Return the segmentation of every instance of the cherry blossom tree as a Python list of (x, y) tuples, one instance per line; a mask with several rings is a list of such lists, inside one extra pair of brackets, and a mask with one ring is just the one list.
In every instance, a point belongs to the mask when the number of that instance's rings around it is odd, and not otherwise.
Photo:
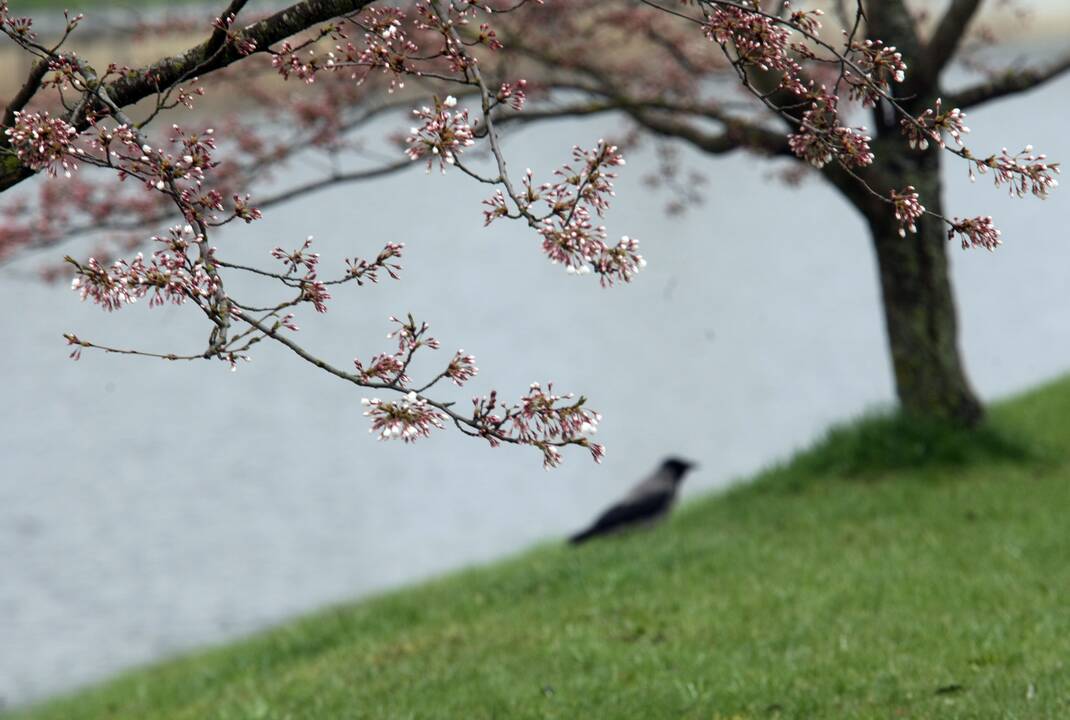
[[(898, 397), (906, 412), (972, 427), (982, 419), (983, 409), (965, 373), (959, 347), (956, 313), (948, 269), (948, 238), (963, 248), (995, 249), (1002, 240), (991, 216), (959, 218), (944, 208), (942, 168), (947, 161), (965, 165), (967, 176), (986, 175), (1013, 195), (1045, 198), (1055, 185), (1059, 166), (1029, 146), (1018, 152), (968, 147), (966, 113), (988, 102), (1032, 89), (1070, 70), (1070, 51), (1053, 63), (1028, 66), (987, 65), (978, 53), (994, 45), (992, 33), (976, 21), (983, 0), (953, 0), (934, 16), (932, 3), (900, 0), (838, 1), (827, 7), (842, 32), (824, 32), (820, 25), (831, 18), (781, 2), (669, 2), (600, 3), (600, 20), (563, 10), (568, 3), (547, 4), (559, 10), (549, 23), (535, 23), (533, 15), (497, 31), (508, 53), (522, 54), (538, 67), (530, 76), (569, 88), (577, 100), (551, 112), (578, 114), (624, 111), (638, 128), (656, 136), (680, 141), (714, 157), (741, 150), (772, 159), (785, 158), (830, 184), (865, 219), (878, 263), (885, 321)], [(957, 57), (981, 72), (976, 84), (950, 92), (945, 79)], [(670, 179), (669, 190), (685, 200), (688, 192)], [(632, 52), (608, 53), (605, 48), (631, 46)]]
[[(955, 0), (931, 30), (899, 0), (837, 4), (843, 33), (825, 31), (821, 9), (713, 0), (428, 0), (400, 5), (359, 0), (306, 0), (263, 17), (248, 15), (244, 0), (235, 0), (202, 30), (208, 38), (182, 53), (141, 68), (93, 66), (66, 46), (81, 17), (68, 17), (63, 35), (46, 42), (0, 1), (0, 29), (36, 62), (4, 114), (0, 153), (0, 192), (38, 175), (44, 178), (35, 203), (22, 198), (6, 206), (0, 260), (87, 233), (104, 233), (111, 243), (87, 259), (66, 258), (79, 296), (111, 311), (148, 297), (148, 305), (183, 304), (204, 315), (208, 330), (206, 348), (194, 352), (106, 347), (71, 332), (72, 357), (94, 350), (176, 360), (219, 359), (236, 368), (264, 340), (280, 343), (315, 367), (382, 397), (363, 398), (371, 430), (383, 439), (415, 440), (447, 425), (488, 442), (535, 446), (548, 467), (561, 462), (560, 447), (576, 445), (600, 460), (605, 448), (591, 440), (601, 417), (581, 398), (534, 383), (516, 402), (501, 401), (496, 392), (472, 398), (469, 410), (441, 395), (444, 381), (460, 387), (477, 372), (474, 356), (458, 350), (431, 378), (409, 377), (413, 356), (440, 348), (427, 324), (406, 313), (391, 319), (391, 348), (342, 369), (298, 343), (297, 314), (328, 312), (333, 294), (399, 274), (403, 245), (390, 243), (367, 259), (356, 257), (324, 273), (311, 238), (265, 250), (263, 266), (238, 265), (213, 243), (221, 225), (261, 221), (261, 209), (340, 182), (366, 181), (412, 165), (486, 186), (485, 224), (510, 221), (528, 225), (550, 261), (571, 273), (595, 275), (603, 286), (629, 282), (645, 265), (635, 238), (610, 239), (603, 220), (624, 158), (618, 143), (602, 141), (592, 148), (576, 147), (556, 171), (511, 169), (500, 138), (513, 127), (568, 116), (623, 113), (642, 131), (684, 141), (714, 156), (738, 150), (795, 160), (826, 178), (868, 221), (877, 253), (899, 397), (907, 412), (974, 425), (983, 413), (961, 367), (946, 253), (948, 237), (967, 247), (995, 248), (1001, 240), (991, 218), (948, 216), (942, 207), (940, 167), (945, 155), (1021, 195), (1047, 195), (1059, 167), (1031, 149), (986, 155), (965, 146), (965, 109), (1037, 85), (1068, 69), (1070, 60), (1045, 69), (1004, 72), (953, 96), (942, 91), (941, 80), (981, 3)], [(343, 171), (263, 197), (256, 183), (273, 169), (319, 152), (333, 159), (362, 156), (369, 122), (401, 112), (409, 115), (394, 137), (376, 140), (394, 159)], [(238, 94), (262, 114), (223, 117), (203, 128), (184, 122), (181, 115), (215, 90)], [(257, 277), (280, 294), (271, 304), (234, 296), (226, 278), (239, 273)], [(852, 124), (868, 112), (874, 131)]]

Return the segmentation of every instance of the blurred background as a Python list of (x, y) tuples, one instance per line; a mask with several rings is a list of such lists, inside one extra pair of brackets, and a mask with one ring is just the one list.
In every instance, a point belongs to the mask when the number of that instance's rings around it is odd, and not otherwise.
[[(340, 266), (343, 257), (373, 255), (386, 241), (407, 243), (402, 280), (338, 292), (328, 314), (301, 322), (305, 346), (341, 366), (386, 349), (387, 316), (409, 312), (430, 323), (446, 354), (459, 347), (476, 355), (481, 372), (455, 399), (494, 389), (516, 398), (535, 380), (586, 395), (605, 418), (598, 438), (609, 450), (599, 467), (582, 452), (567, 452), (563, 468), (545, 472), (535, 450), (487, 447), (447, 431), (411, 446), (378, 442), (368, 432), (358, 392), (275, 347), (263, 346), (233, 374), (221, 364), (175, 364), (89, 353), (72, 363), (61, 334), (68, 331), (110, 345), (195, 350), (203, 342), (201, 322), (189, 310), (135, 305), (113, 316), (33, 277), (41, 256), (27, 258), (0, 270), (1, 326), (8, 350), (0, 355), (0, 375), (7, 379), (0, 414), (0, 702), (10, 706), (85, 683), (133, 665), (261, 628), (298, 613), (504, 555), (536, 542), (558, 542), (669, 453), (701, 463), (684, 494), (707, 492), (793, 452), (833, 423), (891, 403), (893, 393), (873, 258), (861, 220), (834, 192), (815, 180), (787, 190), (769, 166), (738, 155), (719, 161), (683, 154), (709, 177), (702, 208), (671, 218), (641, 178), (656, 161), (650, 146), (630, 153), (607, 224), (611, 232), (639, 237), (649, 266), (632, 284), (604, 290), (543, 261), (537, 237), (516, 223), (481, 227), (482, 187), (418, 170), (361, 185), (340, 187), (267, 211), (263, 222), (228, 229), (219, 240), (240, 258), (262, 261), (273, 246), (294, 247), (312, 233), (325, 266)], [(955, 215), (993, 214), (1006, 244), (995, 253), (953, 252), (954, 276), (968, 371), (984, 399), (993, 399), (1063, 372), (1070, 366), (1069, 206), (1059, 189), (1050, 201), (1010, 200), (983, 178), (971, 185), (964, 169), (949, 162), (948, 209)], [(1070, 81), (1064, 80), (970, 114), (971, 145), (988, 148), (1034, 145), (1058, 161), (1069, 158)], [(542, 126), (511, 136), (507, 146), (513, 166), (552, 170), (575, 142), (589, 146), (620, 123), (606, 118)], [(1000, 50), (1009, 57), (1043, 58), (1066, 46), (1070, 9), (1062, 0), (1035, 3), (1030, 29)]]

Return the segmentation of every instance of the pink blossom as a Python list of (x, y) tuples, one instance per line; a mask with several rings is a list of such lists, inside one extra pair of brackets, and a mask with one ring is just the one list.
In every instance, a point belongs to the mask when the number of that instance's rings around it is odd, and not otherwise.
[(789, 135), (789, 146), (798, 157), (819, 169), (835, 159), (846, 166), (865, 167), (875, 160), (869, 144), (871, 140), (862, 127), (857, 129), (841, 126), (839, 122), (836, 98), (822, 90), (803, 116), (798, 131)]
[(549, 383), (545, 391), (539, 383), (532, 383), (527, 394), (519, 402), (518, 409), (510, 418), (514, 430), (520, 438), (530, 440), (542, 440), (551, 439), (572, 440), (596, 431), (602, 415), (586, 410), (583, 406), (585, 402), (584, 398), (572, 403), (575, 396), (571, 394), (558, 395), (553, 393), (553, 384)]
[(380, 354), (373, 357), (366, 368), (358, 358), (353, 360), (361, 381), (365, 383), (377, 381), (387, 384), (399, 383), (404, 384), (409, 382), (410, 378), (404, 374), (405, 366), (403, 358), (398, 354)]
[(500, 87), (496, 96), (497, 101), (501, 103), (508, 102), (514, 111), (521, 111), (526, 101), (527, 80), (521, 79), (513, 83), (503, 82)]
[(292, 273), (296, 271), (298, 267), (303, 266), (307, 272), (314, 275), (319, 259), (319, 254), (307, 252), (312, 243), (313, 237), (309, 236), (300, 248), (288, 253), (279, 247), (273, 248), (271, 256), (283, 262), (287, 267), (287, 274)]
[(327, 309), (326, 302), (332, 298), (327, 290), (325, 284), (321, 281), (315, 280), (315, 275), (312, 274), (303, 279), (301, 284), (302, 294), (302, 300), (312, 303), (316, 311), (320, 313), (326, 313)]
[(486, 22), (479, 25), (479, 33), (476, 42), (485, 46), (492, 50), (498, 50), (504, 46), (498, 39), (496, 31), (491, 28)]
[[(805, 33), (812, 35), (816, 35), (822, 26), (820, 19), (825, 13), (819, 9), (813, 10), (800, 10), (792, 11), (788, 19), (789, 23)], [(790, 5), (786, 1), (785, 6)]]
[(4, 0), (0, 6), (0, 22), (4, 27), (5, 32), (9, 33), (19, 39), (25, 41), (32, 41), (36, 39), (37, 35), (32, 29), (32, 19), (28, 17), (11, 17), (8, 13), (8, 7), (7, 0)]
[(440, 345), (439, 341), (432, 337), (426, 336), (430, 326), (425, 322), (418, 324), (410, 314), (405, 320), (401, 320), (393, 316), (388, 319), (398, 325), (396, 329), (387, 334), (387, 339), (397, 339), (398, 345), (398, 352), (412, 352), (421, 347), (426, 346), (432, 349), (438, 349)]
[(867, 39), (863, 42), (855, 42), (849, 47), (856, 59), (855, 63), (862, 72), (862, 76), (848, 68), (843, 75), (849, 86), (849, 94), (852, 99), (861, 100), (864, 107), (873, 107), (882, 99), (892, 83), (904, 82), (907, 65), (903, 60), (902, 55), (894, 46), (885, 47), (880, 40)]
[(293, 48), (288, 42), (283, 42), (279, 50), (272, 53), (272, 65), (275, 69), (284, 79), (288, 79), (291, 75), (303, 81), (307, 84), (312, 84), (315, 80), (316, 73), (321, 69), (321, 65), (315, 54), (314, 50), (309, 50), (306, 54), (306, 59), (302, 60), (298, 51)]
[[(790, 32), (765, 15), (739, 7), (717, 5), (713, 8), (702, 30), (708, 38), (722, 45), (731, 44), (742, 61), (747, 64), (756, 66), (763, 70), (793, 70), (795, 66), (788, 53)], [(806, 19), (798, 18), (800, 22), (806, 23)]]
[(505, 440), (535, 447), (542, 452), (544, 465), (547, 469), (558, 466), (561, 462), (560, 445), (574, 444), (587, 448), (596, 462), (600, 462), (606, 452), (604, 446), (590, 441), (589, 436), (597, 432), (601, 415), (585, 408), (586, 399), (582, 397), (575, 401), (573, 394), (554, 394), (551, 382), (544, 391), (539, 383), (532, 383), (528, 393), (512, 406), (499, 402), (497, 393), (493, 391), (487, 396), (477, 396), (472, 399), (473, 408), (472, 421), (478, 429), (479, 436), (484, 437), (493, 448)]
[[(353, 68), (352, 78), (363, 84), (369, 71), (377, 68), (390, 75), (389, 93), (405, 86), (404, 77), (415, 72), (414, 60), (420, 49), (410, 37), (404, 23), (407, 15), (399, 8), (370, 6), (363, 10), (360, 17), (362, 27), (366, 28), (363, 46), (359, 48), (349, 41), (344, 45), (338, 45), (328, 56), (326, 67), (333, 69)], [(357, 72), (361, 68), (368, 68), (362, 72)]]
[(279, 322), (279, 326), (287, 329), (293, 332), (297, 332), (300, 328), (295, 322), (295, 317), (293, 313), (287, 313)]
[(1059, 185), (1056, 177), (1061, 171), (1059, 164), (1048, 162), (1044, 154), (1035, 155), (1032, 146), (1028, 146), (1019, 153), (1011, 155), (1006, 148), (1002, 149), (999, 155), (994, 155), (982, 160), (974, 160), (978, 173), (985, 174), (990, 168), (993, 172), (994, 181), (997, 186), (1007, 183), (1010, 195), (1021, 198), (1030, 193), (1042, 199), (1046, 199), (1050, 190)]
[(965, 113), (956, 108), (943, 112), (942, 107), (942, 99), (937, 99), (933, 108), (926, 109), (918, 118), (905, 118), (901, 120), (901, 126), (911, 147), (922, 150), (928, 149), (930, 139), (941, 148), (945, 148), (944, 134), (949, 134), (960, 147), (963, 143), (962, 136), (970, 131), (965, 124)]
[(225, 16), (215, 18), (211, 24), (214, 28), (224, 33), (226, 38), (226, 43), (234, 47), (241, 56), (249, 55), (256, 51), (257, 46), (255, 41), (247, 37), (239, 31), (232, 30), (232, 26), (235, 20), (235, 15), (232, 13)]
[(62, 119), (50, 117), (48, 112), (26, 112), (16, 111), (14, 125), (4, 132), (22, 164), (34, 170), (45, 169), (50, 176), (56, 176), (58, 167), (62, 169), (66, 177), (70, 177), (72, 172), (77, 170), (78, 165), (73, 156), (84, 154), (80, 149), (76, 149), (71, 145), (78, 134), (77, 130)]
[(908, 230), (912, 233), (916, 233), (916, 220), (925, 213), (925, 208), (921, 205), (918, 194), (913, 186), (908, 186), (900, 192), (891, 191), (891, 199), (894, 205), (896, 218), (899, 224), (899, 235), (905, 237)]
[(445, 416), (415, 392), (410, 392), (397, 401), (383, 401), (377, 398), (363, 399), (362, 403), (367, 409), (363, 414), (371, 419), (372, 425), (369, 432), (377, 432), (380, 440), (401, 439), (408, 444), (422, 437), (428, 437), (434, 429), (442, 429)]
[(460, 387), (468, 380), (475, 376), (478, 372), (478, 367), (475, 366), (475, 357), (470, 354), (465, 354), (463, 350), (458, 350), (451, 360), (449, 365), (444, 373), (454, 384)]
[(398, 274), (402, 268), (400, 264), (391, 262), (392, 259), (401, 257), (404, 249), (404, 243), (387, 243), (373, 262), (369, 262), (361, 258), (346, 259), (347, 271), (347, 276), (354, 279), (361, 286), (366, 279), (373, 283), (378, 283), (378, 274), (379, 270), (385, 270), (392, 279), (398, 279)]
[(77, 291), (84, 302), (88, 298), (108, 312), (121, 308), (123, 304), (136, 302), (136, 295), (132, 294), (127, 278), (119, 263), (115, 263), (111, 270), (106, 269), (94, 258), (89, 258), (86, 264), (79, 267), (79, 274), (72, 280), (71, 289)]
[(980, 216), (973, 218), (961, 220), (957, 218), (953, 221), (948, 232), (949, 239), (953, 239), (956, 234), (960, 235), (962, 248), (979, 247), (992, 251), (1001, 244), (1000, 231), (994, 226), (992, 216)]
[(406, 139), (408, 146), (406, 153), (413, 161), (426, 157), (428, 173), (437, 157), (440, 169), (444, 173), (447, 165), (455, 164), (457, 158), (465, 148), (474, 145), (474, 134), (469, 119), (467, 110), (453, 111), (458, 101), (453, 96), (449, 96), (441, 102), (436, 98), (434, 111), (427, 107), (412, 111), (414, 115), (423, 121), (423, 125), (411, 129), (410, 134)]
[(509, 212), (508, 207), (504, 193), (500, 189), (495, 191), (493, 196), (482, 203), (490, 208), (483, 211), (484, 215), (484, 226), (487, 226), (499, 218), (508, 216)]
[(253, 207), (249, 204), (250, 199), (248, 194), (241, 196), (234, 194), (232, 197), (234, 217), (242, 220), (247, 223), (261, 219), (262, 215), (261, 211), (257, 208)]

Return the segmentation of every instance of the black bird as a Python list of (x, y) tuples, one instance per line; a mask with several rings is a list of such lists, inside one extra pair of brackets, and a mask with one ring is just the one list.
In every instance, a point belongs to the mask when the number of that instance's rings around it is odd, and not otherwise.
[(686, 474), (696, 464), (677, 458), (667, 458), (654, 473), (637, 484), (624, 499), (607, 510), (587, 529), (569, 538), (570, 544), (580, 544), (592, 538), (639, 526), (653, 524), (666, 516), (674, 503), (679, 486)]

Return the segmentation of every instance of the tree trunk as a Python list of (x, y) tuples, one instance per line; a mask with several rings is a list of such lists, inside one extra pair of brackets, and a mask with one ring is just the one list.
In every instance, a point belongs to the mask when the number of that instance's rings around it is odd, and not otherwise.
[[(870, 226), (878, 264), (886, 327), (891, 353), (897, 393), (903, 411), (908, 415), (950, 422), (960, 426), (974, 427), (982, 420), (984, 411), (965, 373), (959, 350), (956, 312), (949, 275), (948, 241), (944, 224), (928, 215), (918, 220), (916, 233), (900, 236), (892, 208), (884, 203), (868, 203), (863, 211)], [(915, 187), (929, 210), (943, 214), (939, 155), (931, 152), (904, 162), (890, 162), (882, 169), (894, 188)]]

